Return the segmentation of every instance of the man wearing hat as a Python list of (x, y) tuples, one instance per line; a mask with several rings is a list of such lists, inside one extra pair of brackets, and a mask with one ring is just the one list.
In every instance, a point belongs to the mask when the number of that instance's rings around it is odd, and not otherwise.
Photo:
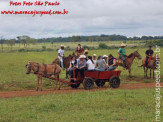
[(121, 49), (120, 47), (118, 51), (119, 57), (119, 59), (123, 60), (123, 67), (126, 67), (125, 58), (126, 60), (125, 54), (126, 56), (126, 52), (125, 48), (126, 46), (123, 42), (121, 45)]
[(58, 57), (61, 63), (61, 67), (64, 68), (63, 62), (64, 52), (64, 45), (61, 45), (59, 50), (58, 51)]
[(85, 55), (80, 55), (79, 60), (77, 62), (77, 66), (75, 66), (76, 70), (75, 68), (75, 77), (76, 79), (79, 71), (82, 76), (83, 77), (84, 77), (84, 73), (86, 66), (86, 62), (85, 57), (86, 59)]
[(147, 52), (145, 53), (146, 55), (146, 59), (145, 63), (148, 68), (149, 57), (150, 58), (152, 58), (153, 54), (152, 46), (150, 45), (149, 44), (149, 49), (145, 51)]
[(93, 63), (94, 61), (95, 65), (97, 60), (96, 59), (97, 55), (95, 54), (93, 54)]

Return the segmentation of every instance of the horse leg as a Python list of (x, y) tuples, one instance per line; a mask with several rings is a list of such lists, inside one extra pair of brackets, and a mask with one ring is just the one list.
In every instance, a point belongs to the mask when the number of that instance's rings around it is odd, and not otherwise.
[(150, 79), (151, 77), (151, 68), (150, 70)]
[(129, 78), (131, 78), (131, 68), (128, 69), (129, 74)]
[(154, 68), (153, 70), (153, 80), (154, 78)]
[(39, 75), (37, 75), (37, 86), (36, 91), (40, 90), (39, 89)]
[(146, 68), (146, 77), (148, 77), (147, 72), (148, 72), (148, 68)]
[(40, 76), (40, 91), (42, 91), (42, 76)]
[(146, 74), (145, 69), (145, 67), (143, 67), (144, 69), (144, 79), (146, 77), (145, 74)]

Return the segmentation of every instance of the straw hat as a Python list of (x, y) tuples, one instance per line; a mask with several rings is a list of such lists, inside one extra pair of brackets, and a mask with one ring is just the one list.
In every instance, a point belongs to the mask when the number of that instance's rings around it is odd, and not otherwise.
[(103, 55), (103, 59), (105, 56), (107, 59), (108, 56), (107, 55)]
[(88, 52), (87, 48), (84, 52)]
[(60, 47), (64, 47), (64, 45), (60, 45)]
[(85, 55), (80, 55), (79, 59), (83, 58), (87, 58), (86, 57)]
[(123, 42), (121, 45), (121, 47), (125, 47), (126, 46)]
[(94, 54), (92, 55), (96, 57), (98, 55)]

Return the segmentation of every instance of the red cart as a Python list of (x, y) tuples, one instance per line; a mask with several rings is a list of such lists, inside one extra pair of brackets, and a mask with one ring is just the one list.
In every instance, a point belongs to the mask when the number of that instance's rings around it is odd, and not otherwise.
[(78, 88), (82, 82), (85, 89), (92, 89), (94, 85), (94, 81), (98, 87), (101, 87), (105, 85), (105, 82), (109, 82), (111, 87), (114, 88), (118, 88), (120, 84), (120, 78), (119, 78), (121, 71), (119, 70), (115, 70), (111, 71), (101, 71), (103, 72), (99, 71), (85, 71), (85, 77), (83, 77), (79, 74), (81, 73), (78, 73), (77, 79), (78, 80), (74, 81), (75, 71), (73, 71), (73, 76), (70, 81), (72, 83), (74, 83), (69, 85), (73, 88)]

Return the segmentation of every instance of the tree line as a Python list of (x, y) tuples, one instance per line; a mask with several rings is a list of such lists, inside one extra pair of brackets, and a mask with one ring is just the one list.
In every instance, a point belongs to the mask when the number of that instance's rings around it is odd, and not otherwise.
[(139, 37), (133, 36), (135, 37), (129, 37), (122, 35), (105, 35), (103, 34), (99, 36), (96, 35), (92, 36), (80, 36), (64, 37), (59, 37), (55, 38), (57, 37), (49, 38), (43, 38), (39, 39), (33, 38), (30, 37), (25, 35), (16, 37), (16, 39), (5, 39), (2, 37), (0, 38), (0, 42), (2, 53), (3, 51), (3, 44), (7, 44), (8, 46), (8, 48), (12, 49), (12, 47), (16, 44), (14, 43), (18, 43), (20, 47), (20, 44), (23, 44), (25, 49), (29, 44), (44, 43), (50, 42), (53, 46), (53, 43), (58, 42), (86, 42), (86, 41), (90, 42), (94, 42), (97, 41), (95, 42), (110, 41), (122, 41), (126, 42), (128, 40), (133, 41), (142, 40), (146, 41), (151, 40), (162, 40), (163, 42), (163, 36), (145, 36)]

